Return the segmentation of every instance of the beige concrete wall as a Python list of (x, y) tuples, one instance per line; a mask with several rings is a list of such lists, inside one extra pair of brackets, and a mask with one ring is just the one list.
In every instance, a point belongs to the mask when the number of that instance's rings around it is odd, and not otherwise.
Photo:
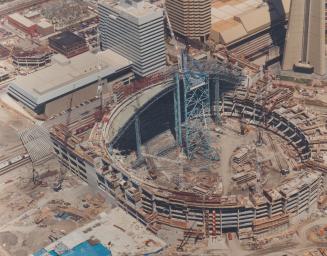
[(97, 84), (94, 84), (77, 91), (72, 94), (69, 94), (54, 101), (50, 102), (46, 104), (45, 113), (48, 117), (52, 115), (68, 109), (71, 98), (72, 96), (72, 106), (76, 106), (85, 101), (95, 97), (96, 96), (97, 88)]
[(307, 49), (303, 49), (304, 45), (304, 31), (303, 29), (305, 21), (305, 10), (306, 0), (293, 0), (291, 3), (289, 22), (285, 46), (283, 65), (283, 70), (292, 70), (294, 65), (302, 61), (302, 55), (304, 50), (306, 56), (307, 62), (311, 64), (314, 68), (314, 72), (320, 75), (324, 75), (326, 73), (325, 68), (325, 28), (324, 30), (325, 22), (325, 0), (310, 0), (310, 12), (308, 26), (308, 38)]
[(283, 65), (283, 70), (292, 70), (295, 63), (297, 63), (301, 60), (301, 56), (303, 44), (303, 39), (302, 41), (303, 36), (304, 16), (304, 12), (305, 4), (306, 0), (297, 0), (291, 2), (290, 14), (289, 19), (288, 29), (286, 37), (285, 46)]
[(325, 0), (311, 0), (311, 12), (309, 28), (309, 37), (310, 39), (308, 45), (308, 56), (309, 62), (313, 64), (315, 72), (320, 75), (324, 75), (326, 73), (325, 60)]
[[(71, 98), (72, 96), (72, 106), (76, 106), (87, 100), (94, 98), (97, 94), (97, 86), (98, 88), (97, 82), (93, 84), (88, 86), (71, 94), (68, 94), (64, 96), (46, 104), (45, 113), (48, 117), (52, 115), (56, 114), (68, 109)], [(120, 77), (120, 78), (115, 80), (108, 83), (104, 81), (103, 82), (103, 94), (108, 94), (112, 93), (112, 85), (115, 83), (122, 81), (129, 81), (134, 78), (134, 77), (133, 73), (129, 73), (125, 75)]]

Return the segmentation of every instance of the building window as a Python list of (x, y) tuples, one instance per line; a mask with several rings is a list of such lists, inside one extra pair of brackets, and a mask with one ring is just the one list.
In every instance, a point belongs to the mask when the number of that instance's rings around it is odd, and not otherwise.
[(97, 173), (98, 180), (102, 183), (105, 184), (105, 181), (103, 176)]
[(76, 168), (77, 166), (77, 164), (72, 160), (70, 160), (70, 163), (74, 165)]
[(85, 177), (83, 178), (87, 180), (87, 176), (81, 172), (79, 172), (80, 176)]
[(84, 162), (80, 159), (78, 157), (77, 159), (78, 163), (82, 165), (83, 166), (85, 166)]

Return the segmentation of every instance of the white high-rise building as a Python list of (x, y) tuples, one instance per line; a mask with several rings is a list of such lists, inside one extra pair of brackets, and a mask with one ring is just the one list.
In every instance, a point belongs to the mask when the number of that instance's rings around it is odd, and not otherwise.
[(149, 75), (165, 67), (166, 63), (166, 52), (164, 36), (164, 31), (163, 10), (147, 2), (136, 0), (122, 0), (114, 2), (109, 0), (102, 0), (99, 5), (100, 27), (102, 45), (103, 49), (110, 49), (129, 59), (133, 64), (133, 69), (136, 74), (142, 77)]

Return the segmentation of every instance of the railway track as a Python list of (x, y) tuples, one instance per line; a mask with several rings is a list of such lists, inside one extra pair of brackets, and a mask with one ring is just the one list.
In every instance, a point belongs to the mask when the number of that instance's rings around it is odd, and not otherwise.
[(16, 12), (29, 8), (38, 4), (40, 4), (50, 1), (48, 0), (32, 0), (30, 1), (22, 1), (22, 2), (8, 7), (0, 10), (0, 16), (3, 16)]
[[(25, 148), (22, 144), (18, 144), (13, 146), (6, 149), (5, 150), (0, 157), (0, 176), (13, 170), (32, 161)], [(78, 128), (78, 126), (93, 126), (95, 122), (95, 117), (94, 113), (99, 105), (99, 100), (95, 100), (87, 104), (75, 109), (72, 114), (70, 128), (74, 130)], [(47, 121), (42, 124), (46, 129), (50, 129), (53, 125), (61, 123), (65, 121), (67, 117), (67, 113), (62, 113), (64, 114), (59, 115), (53, 119)]]
[(5, 174), (13, 170), (30, 162), (31, 161), (30, 157), (26, 154), (20, 157), (23, 157), (15, 162), (11, 163), (7, 161), (0, 162), (0, 165), (4, 163), (4, 162), (8, 162), (8, 165), (4, 166), (5, 167), (0, 167), (0, 176)]
[(6, 150), (3, 155), (0, 156), (0, 164), (3, 161), (9, 160), (11, 158), (18, 155), (22, 155), (26, 153), (26, 151), (23, 145), (22, 144), (18, 144), (14, 146), (7, 149)]

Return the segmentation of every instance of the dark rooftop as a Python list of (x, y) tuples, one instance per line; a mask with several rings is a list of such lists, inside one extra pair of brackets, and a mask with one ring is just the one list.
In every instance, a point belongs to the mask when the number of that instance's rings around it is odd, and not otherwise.
[(50, 36), (49, 41), (55, 42), (53, 43), (58, 44), (65, 48), (69, 48), (70, 46), (83, 43), (83, 44), (86, 43), (84, 38), (81, 37), (74, 34), (73, 32), (69, 31), (65, 31), (57, 35), (51, 37)]

